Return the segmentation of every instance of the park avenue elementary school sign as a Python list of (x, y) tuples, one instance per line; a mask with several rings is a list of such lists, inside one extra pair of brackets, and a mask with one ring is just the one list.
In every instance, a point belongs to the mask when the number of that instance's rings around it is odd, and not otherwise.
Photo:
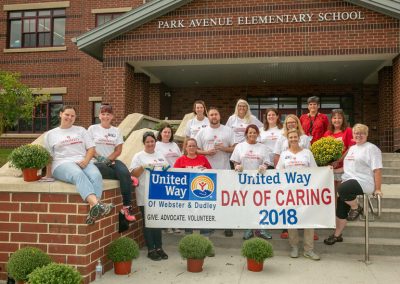
[(190, 19), (175, 19), (164, 21), (158, 21), (158, 29), (170, 29), (189, 28), (204, 27), (229, 26), (260, 25), (294, 23), (323, 22), (366, 20), (361, 11), (352, 11), (346, 12), (329, 12), (313, 14), (308, 13), (273, 15), (243, 16), (231, 17), (200, 18)]

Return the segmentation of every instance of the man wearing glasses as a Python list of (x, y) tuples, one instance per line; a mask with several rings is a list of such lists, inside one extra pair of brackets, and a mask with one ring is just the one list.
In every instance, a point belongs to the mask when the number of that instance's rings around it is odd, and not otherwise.
[(328, 117), (324, 114), (318, 112), (319, 106), (319, 97), (313, 96), (307, 99), (309, 113), (301, 115), (300, 119), (301, 125), (306, 135), (310, 137), (311, 144), (320, 139), (324, 134), (327, 130), (329, 123)]

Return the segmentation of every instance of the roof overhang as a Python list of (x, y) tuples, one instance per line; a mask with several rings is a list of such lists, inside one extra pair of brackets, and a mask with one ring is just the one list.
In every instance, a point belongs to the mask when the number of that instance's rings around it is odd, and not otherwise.
[(129, 31), (141, 26), (146, 23), (178, 8), (192, 1), (193, 0), (153, 0), (133, 10), (128, 12), (113, 20), (105, 24), (87, 32), (75, 38), (74, 40), (78, 48), (79, 49), (101, 61), (103, 58), (103, 49), (104, 43)]
[[(101, 26), (87, 32), (73, 39), (79, 49), (101, 61), (103, 60), (103, 53), (104, 43), (113, 39), (129, 31), (139, 27), (146, 23), (166, 14), (194, 0), (153, 0)], [(400, 3), (396, 0), (345, 0), (345, 1), (395, 18), (400, 19)]]
[(400, 19), (400, 2), (396, 0), (344, 0), (347, 2), (378, 12), (395, 18)]

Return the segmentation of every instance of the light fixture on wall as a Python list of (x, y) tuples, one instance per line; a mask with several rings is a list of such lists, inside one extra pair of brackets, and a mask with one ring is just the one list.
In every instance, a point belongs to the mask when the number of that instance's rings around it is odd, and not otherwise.
[(168, 98), (172, 97), (171, 96), (171, 92), (168, 91), (164, 93), (164, 96)]

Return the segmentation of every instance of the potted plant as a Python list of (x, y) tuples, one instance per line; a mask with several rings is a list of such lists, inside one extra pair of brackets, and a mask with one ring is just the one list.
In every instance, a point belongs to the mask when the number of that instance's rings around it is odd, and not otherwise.
[(213, 245), (211, 241), (203, 236), (198, 234), (191, 234), (182, 238), (179, 244), (179, 251), (182, 257), (187, 259), (187, 271), (192, 272), (201, 272), (203, 269), (204, 258), (209, 255), (213, 250)]
[(51, 258), (47, 254), (41, 250), (37, 248), (31, 247), (26, 247), (17, 251), (11, 255), (8, 261), (7, 266), (7, 270), (10, 276), (17, 281), (28, 281), (28, 275), (36, 269), (36, 268), (44, 266), (52, 262)]
[(109, 259), (114, 262), (114, 270), (115, 274), (121, 275), (125, 275), (131, 272), (132, 259), (138, 258), (139, 254), (139, 247), (137, 243), (133, 240), (127, 237), (120, 237), (112, 242), (109, 247), (107, 253)]
[(47, 265), (36, 269), (31, 273), (29, 275), (29, 284), (81, 284), (83, 279), (79, 272), (78, 272), (76, 268), (63, 264), (51, 263)]
[(254, 238), (244, 242), (242, 246), (242, 255), (247, 257), (247, 266), (249, 271), (258, 272), (263, 270), (263, 266), (264, 260), (268, 258), (273, 257), (273, 249), (271, 244), (267, 241), (263, 239), (259, 238)]
[(23, 145), (13, 150), (9, 156), (8, 159), (10, 163), (10, 166), (19, 169), (23, 170), (23, 176), (25, 181), (34, 181), (40, 178), (37, 174), (37, 170), (44, 168), (51, 160), (50, 154), (43, 146), (35, 144), (26, 144), (28, 145)]

